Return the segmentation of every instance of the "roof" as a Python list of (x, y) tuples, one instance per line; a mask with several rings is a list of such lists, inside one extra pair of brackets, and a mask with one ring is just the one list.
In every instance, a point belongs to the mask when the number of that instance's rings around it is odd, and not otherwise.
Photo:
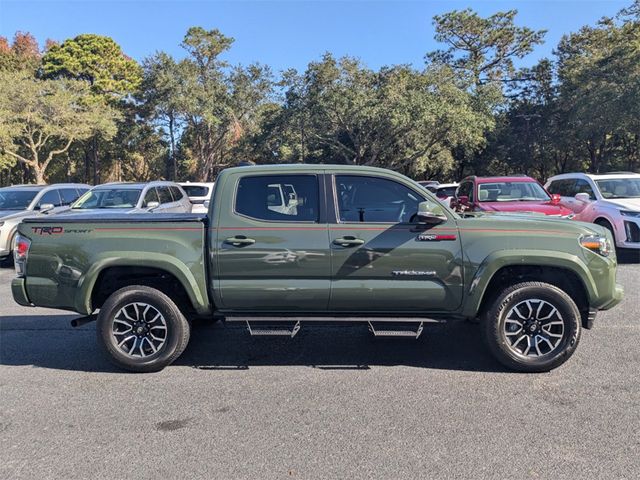
[(533, 182), (537, 183), (537, 181), (531, 177), (523, 175), (519, 175), (517, 176), (499, 176), (477, 177), (469, 177), (467, 178), (474, 181), (474, 182), (479, 184), (484, 183), (494, 183), (507, 182), (514, 183), (518, 182), (527, 183)]
[(76, 183), (59, 183), (55, 184), (46, 185), (26, 184), (22, 184), (4, 187), (0, 188), (0, 190), (9, 189), (17, 189), (29, 191), (39, 191), (44, 189), (55, 188), (91, 188), (89, 185)]
[(161, 186), (165, 185), (174, 186), (180, 186), (176, 182), (168, 181), (151, 181), (149, 182), (112, 182), (98, 185), (92, 188), (94, 189), (111, 188), (117, 187), (120, 188), (128, 189), (128, 188), (132, 189), (137, 188), (141, 189), (150, 186)]
[(251, 172), (268, 172), (276, 174), (282, 171), (291, 171), (305, 173), (323, 172), (328, 170), (333, 171), (349, 173), (363, 172), (378, 173), (390, 173), (400, 174), (391, 170), (377, 167), (353, 165), (335, 164), (271, 164), (269, 165), (257, 165), (233, 167), (225, 169), (220, 173)]
[(635, 178), (640, 178), (640, 174), (631, 172), (614, 172), (598, 174), (583, 173), (579, 172), (572, 173), (561, 174), (551, 177), (549, 181), (555, 180), (570, 179), (576, 179), (576, 178), (597, 180), (602, 179), (612, 179)]

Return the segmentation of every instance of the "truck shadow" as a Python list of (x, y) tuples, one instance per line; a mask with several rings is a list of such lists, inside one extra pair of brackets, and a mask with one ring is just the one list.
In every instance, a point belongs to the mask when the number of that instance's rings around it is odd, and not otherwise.
[[(305, 366), (320, 369), (364, 370), (381, 366), (405, 366), (430, 369), (495, 372), (506, 372), (504, 368), (491, 357), (482, 340), (480, 326), (458, 321), (447, 325), (427, 325), (420, 339), (375, 339), (364, 326), (303, 327), (295, 338), (271, 337), (251, 337), (242, 324), (195, 322), (189, 347), (174, 364), (205, 370), (243, 370), (260, 366)], [(74, 329), (68, 325), (72, 315), (27, 316), (0, 316), (0, 364), (9, 366), (30, 365), (43, 368), (91, 372), (120, 372), (101, 353), (96, 342), (95, 323)]]

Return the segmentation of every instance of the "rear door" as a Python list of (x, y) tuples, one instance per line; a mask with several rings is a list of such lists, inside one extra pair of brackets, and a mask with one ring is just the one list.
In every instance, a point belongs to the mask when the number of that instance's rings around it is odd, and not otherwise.
[(419, 203), (426, 200), (438, 205), (437, 201), (427, 196), (425, 192), (390, 177), (336, 174), (333, 178), (336, 220), (330, 226), (332, 282), (329, 309), (338, 312), (410, 312), (449, 311), (460, 307), (462, 296), (461, 244), (454, 216), (447, 212), (449, 219), (436, 227), (414, 223)]
[(322, 312), (327, 310), (330, 285), (330, 257), (322, 176), (313, 174), (285, 173), (276, 175), (233, 173), (225, 181), (221, 198), (231, 200), (217, 209), (217, 217), (211, 221), (217, 226), (214, 252), (217, 261), (213, 262), (212, 289), (221, 297), (216, 300), (221, 309), (239, 311), (297, 311)]

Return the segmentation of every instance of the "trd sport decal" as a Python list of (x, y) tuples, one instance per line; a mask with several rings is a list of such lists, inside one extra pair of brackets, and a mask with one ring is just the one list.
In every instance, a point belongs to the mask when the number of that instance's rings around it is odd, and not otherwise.
[(61, 227), (57, 226), (57, 227), (46, 226), (44, 227), (32, 227), (33, 232), (38, 235), (54, 235), (63, 234), (65, 230)]
[(65, 233), (70, 234), (74, 233), (78, 234), (89, 233), (94, 229), (69, 229), (65, 230), (62, 226), (47, 226), (45, 227), (32, 227), (33, 232), (38, 235), (59, 235)]
[(417, 236), (417, 241), (452, 241), (457, 239), (456, 235), (452, 235), (434, 234), (424, 233)]

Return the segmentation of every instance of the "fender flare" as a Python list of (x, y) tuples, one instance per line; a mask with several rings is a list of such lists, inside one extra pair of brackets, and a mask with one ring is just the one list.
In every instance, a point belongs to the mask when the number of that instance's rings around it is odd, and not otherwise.
[(164, 271), (173, 276), (181, 283), (197, 313), (202, 315), (210, 313), (210, 308), (207, 297), (203, 293), (193, 275), (186, 266), (171, 256), (161, 253), (143, 252), (143, 255), (130, 254), (124, 256), (122, 251), (116, 252), (103, 252), (103, 258), (96, 261), (82, 277), (78, 284), (78, 292), (75, 302), (75, 307), (77, 311), (88, 314), (92, 313), (91, 297), (97, 280), (101, 272), (112, 267), (149, 267)]
[(467, 318), (475, 318), (479, 311), (486, 293), (486, 289), (497, 272), (504, 267), (517, 266), (551, 267), (569, 270), (576, 274), (582, 283), (589, 299), (597, 298), (597, 288), (586, 266), (578, 256), (563, 252), (546, 250), (501, 250), (488, 255), (479, 266), (470, 282), (462, 314)]

